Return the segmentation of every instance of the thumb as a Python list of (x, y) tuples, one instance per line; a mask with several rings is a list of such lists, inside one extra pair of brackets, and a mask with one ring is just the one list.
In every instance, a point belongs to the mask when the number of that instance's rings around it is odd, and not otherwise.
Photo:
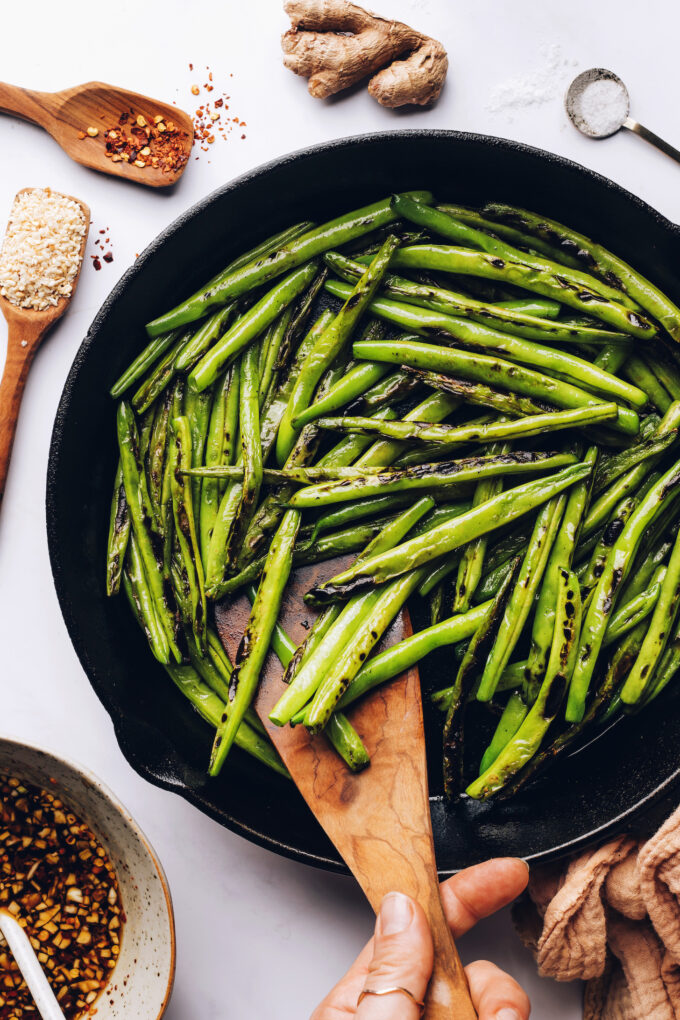
[(416, 902), (404, 894), (393, 892), (384, 897), (376, 922), (373, 953), (363, 991), (385, 992), (389, 989), (405, 988), (413, 997), (398, 991), (378, 995), (370, 994), (364, 996), (356, 1012), (356, 1020), (418, 1020), (421, 1010), (417, 1002), (423, 1002), (433, 967), (433, 945), (430, 930), (423, 910)]

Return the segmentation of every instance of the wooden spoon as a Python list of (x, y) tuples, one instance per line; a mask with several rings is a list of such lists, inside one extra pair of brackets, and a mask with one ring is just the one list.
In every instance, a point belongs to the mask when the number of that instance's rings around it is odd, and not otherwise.
[[(57, 304), (44, 311), (22, 308), (0, 296), (0, 308), (8, 324), (8, 339), (6, 360), (0, 386), (0, 501), (3, 496), (16, 429), (20, 406), (29, 370), (36, 352), (47, 332), (64, 313), (76, 289), (86, 245), (90, 222), (90, 211), (87, 205), (72, 196), (64, 196), (79, 204), (85, 217), (86, 227), (81, 246), (79, 267), (72, 283), (70, 298), (60, 298)], [(17, 196), (22, 194), (33, 189), (22, 189)]]
[[(270, 652), (264, 668), (255, 707), (303, 797), (349, 867), (375, 911), (388, 891), (400, 891), (415, 898), (425, 911), (431, 927), (435, 950), (435, 965), (426, 1000), (426, 1020), (473, 1020), (476, 1015), (469, 996), (466, 978), (441, 906), (430, 815), (422, 705), (418, 672), (415, 668), (380, 688), (347, 712), (371, 755), (371, 765), (358, 775), (350, 772), (323, 736), (311, 737), (303, 726), (278, 728), (268, 720), (270, 710), (286, 688), (278, 659)], [(293, 640), (301, 643), (315, 617), (301, 598), (311, 586), (331, 577), (351, 561), (347, 557), (321, 564), (299, 568), (291, 576), (280, 615), (280, 623)], [(245, 597), (216, 606), (216, 624), (220, 637), (233, 660), (250, 612), (250, 602)], [(409, 614), (402, 612), (384, 640), (390, 645), (411, 633)]]
[[(37, 92), (0, 82), (0, 111), (16, 115), (44, 128), (73, 160), (87, 167), (153, 187), (166, 187), (176, 183), (186, 167), (193, 143), (193, 123), (189, 115), (176, 107), (136, 93), (98, 82), (92, 82), (54, 93)], [(135, 118), (140, 115), (151, 125), (155, 116), (162, 116), (165, 121), (170, 120), (181, 133), (178, 138), (185, 159), (177, 169), (165, 171), (147, 164), (143, 169), (125, 161), (115, 162), (106, 156), (105, 131), (117, 126), (121, 114), (126, 112)], [(86, 130), (91, 127), (99, 129), (97, 137), (89, 137)], [(84, 139), (78, 138), (83, 132), (87, 135)]]

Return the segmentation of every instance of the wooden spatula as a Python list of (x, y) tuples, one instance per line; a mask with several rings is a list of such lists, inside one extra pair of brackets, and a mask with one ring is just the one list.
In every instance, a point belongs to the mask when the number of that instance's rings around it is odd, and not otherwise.
[[(87, 167), (153, 187), (166, 187), (176, 183), (186, 167), (193, 143), (193, 123), (189, 115), (176, 107), (142, 95), (99, 82), (91, 82), (54, 93), (38, 92), (0, 82), (0, 112), (10, 113), (43, 127), (72, 159)], [(185, 158), (175, 170), (156, 169), (148, 162), (144, 169), (123, 160), (117, 162), (106, 156), (105, 130), (115, 128), (122, 113), (143, 117), (151, 125), (158, 116), (172, 122), (180, 133), (177, 138)], [(95, 138), (86, 134), (89, 127), (99, 129)]]
[[(435, 967), (428, 991), (424, 1016), (429, 1020), (472, 1020), (476, 1015), (469, 996), (465, 975), (442, 909), (435, 860), (429, 801), (421, 695), (418, 672), (415, 668), (374, 692), (348, 713), (371, 755), (371, 765), (358, 775), (352, 774), (322, 736), (310, 737), (304, 726), (277, 728), (268, 719), (269, 711), (286, 688), (281, 679), (283, 670), (274, 654), (268, 655), (255, 707), (305, 800), (351, 870), (375, 911), (388, 891), (400, 891), (413, 897), (421, 904), (430, 922), (435, 948)], [(292, 573), (279, 620), (293, 641), (303, 641), (314, 618), (301, 598), (311, 586), (332, 576), (349, 561), (338, 560), (299, 569)], [(216, 623), (221, 639), (233, 660), (250, 612), (250, 602), (244, 598), (216, 607)], [(410, 620), (404, 611), (394, 623), (384, 642), (390, 645), (410, 633)]]
[[(0, 387), (0, 501), (3, 496), (22, 398), (29, 370), (36, 352), (48, 331), (64, 313), (75, 291), (81, 269), (90, 223), (90, 211), (87, 205), (72, 196), (66, 196), (79, 204), (84, 214), (86, 227), (82, 241), (78, 271), (72, 282), (70, 298), (60, 298), (57, 304), (44, 311), (22, 308), (0, 296), (0, 309), (8, 324), (7, 354)], [(32, 189), (22, 189), (19, 195)]]

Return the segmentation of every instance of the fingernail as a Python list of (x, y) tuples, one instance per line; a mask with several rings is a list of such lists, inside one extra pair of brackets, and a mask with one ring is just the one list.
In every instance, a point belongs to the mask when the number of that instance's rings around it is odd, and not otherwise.
[(522, 1020), (521, 1016), (515, 1009), (511, 1008), (502, 1008), (495, 1016), (495, 1020)]
[(385, 935), (397, 934), (407, 929), (413, 918), (413, 907), (409, 898), (403, 894), (395, 892), (385, 896), (380, 907), (378, 925), (380, 934)]

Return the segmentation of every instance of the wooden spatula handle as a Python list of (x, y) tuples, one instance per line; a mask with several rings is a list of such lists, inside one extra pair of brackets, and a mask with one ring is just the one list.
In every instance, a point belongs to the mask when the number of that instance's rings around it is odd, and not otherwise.
[(437, 895), (428, 914), (435, 950), (435, 960), (433, 973), (428, 989), (424, 1014), (425, 1020), (476, 1020), (477, 1015), (471, 1001), (466, 976)]
[(55, 99), (51, 94), (31, 91), (0, 81), (0, 112), (9, 113), (39, 125), (49, 131), (53, 127)]
[[(428, 988), (424, 1017), (428, 1020), (475, 1020), (476, 1014), (471, 1002), (466, 977), (442, 907), (434, 859), (434, 849), (429, 835), (401, 830), (399, 842), (393, 841), (398, 832), (399, 818), (395, 811), (396, 828), (392, 833), (386, 825), (379, 841), (362, 840), (360, 846), (355, 843), (355, 857), (350, 863), (357, 878), (373, 907), (377, 911), (384, 896), (389, 891), (403, 892), (419, 902), (427, 917), (433, 937), (435, 960), (433, 974)], [(380, 856), (382, 865), (376, 868), (375, 854)], [(398, 804), (393, 800), (394, 805), (398, 813)]]
[[(6, 363), (0, 384), (0, 501), (4, 494), (5, 486), (21, 402), (29, 369), (39, 342), (39, 335), (22, 335), (21, 326), (11, 325), (9, 334)], [(26, 345), (22, 347), (22, 339)]]

